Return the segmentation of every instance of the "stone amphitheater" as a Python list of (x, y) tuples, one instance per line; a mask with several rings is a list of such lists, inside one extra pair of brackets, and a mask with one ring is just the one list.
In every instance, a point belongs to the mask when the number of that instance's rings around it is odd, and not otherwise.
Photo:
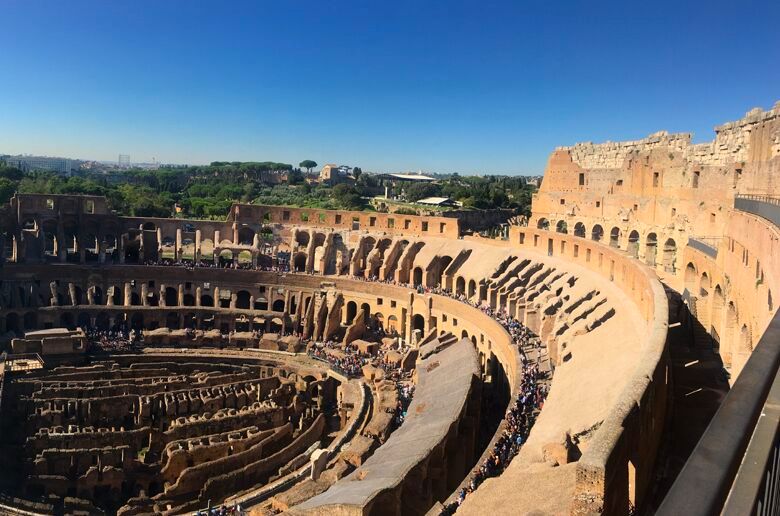
[(480, 237), (454, 218), (234, 204), (223, 221), (124, 217), (111, 212), (103, 197), (19, 194), (0, 210), (0, 332), (4, 351), (0, 387), (0, 512), (12, 514), (192, 514), (196, 512), (305, 515), (496, 514), (641, 514), (655, 511), (691, 452), (679, 452), (680, 418), (696, 391), (680, 394), (675, 342), (690, 334), (689, 349), (717, 360), (723, 390), (737, 382), (774, 318), (780, 255), (777, 222), (754, 204), (776, 205), (776, 178), (780, 176), (780, 105), (717, 128), (712, 144), (693, 144), (689, 134), (658, 133), (639, 141), (561, 147), (552, 152), (528, 225), (509, 225), (498, 238)]

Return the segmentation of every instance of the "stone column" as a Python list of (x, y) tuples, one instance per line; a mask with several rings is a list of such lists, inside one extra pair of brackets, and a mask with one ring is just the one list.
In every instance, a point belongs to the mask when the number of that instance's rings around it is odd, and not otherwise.
[(166, 284), (160, 284), (159, 291), (159, 301), (158, 306), (162, 307), (167, 306), (165, 293), (166, 291)]
[(195, 304), (196, 308), (201, 306), (201, 302), (202, 288), (200, 287), (196, 287), (195, 296)]
[(230, 307), (231, 309), (235, 309), (236, 307), (237, 297), (237, 293), (235, 292), (231, 292)]
[(201, 258), (201, 241), (202, 237), (201, 230), (197, 229), (195, 233), (195, 240), (194, 247), (195, 245), (194, 254), (194, 259), (197, 263)]
[(129, 282), (125, 282), (124, 287), (123, 295), (124, 299), (124, 306), (131, 306), (131, 283)]
[(233, 245), (237, 245), (239, 241), (238, 234), (238, 224), (234, 222), (232, 226), (232, 234), (233, 232), (232, 241)]
[(179, 228), (176, 229), (175, 254), (175, 260), (179, 262), (182, 258), (182, 230)]
[(119, 258), (119, 263), (124, 265), (125, 261), (125, 247), (127, 239), (127, 234), (122, 234), (119, 240), (118, 244), (119, 248), (118, 250)]
[(184, 306), (184, 285), (182, 284), (178, 284), (177, 300), (178, 306)]
[(141, 305), (144, 306), (149, 306), (148, 299), (148, 285), (145, 281), (141, 285)]

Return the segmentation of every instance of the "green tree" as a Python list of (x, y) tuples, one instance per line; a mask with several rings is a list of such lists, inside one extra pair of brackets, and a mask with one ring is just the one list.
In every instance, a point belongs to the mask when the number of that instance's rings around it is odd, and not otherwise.
[(352, 171), (352, 174), (356, 182), (357, 182), (362, 174), (362, 169), (359, 167), (354, 167)]
[(404, 189), (407, 201), (414, 202), (429, 197), (441, 195), (441, 188), (437, 184), (420, 182), (418, 183), (413, 183)]
[(311, 173), (311, 169), (317, 166), (316, 162), (312, 160), (305, 160), (301, 162), (300, 161), (299, 166), (302, 168), (306, 168), (308, 173)]
[(13, 196), (17, 189), (18, 183), (4, 177), (0, 177), (0, 204), (4, 204), (8, 203)]

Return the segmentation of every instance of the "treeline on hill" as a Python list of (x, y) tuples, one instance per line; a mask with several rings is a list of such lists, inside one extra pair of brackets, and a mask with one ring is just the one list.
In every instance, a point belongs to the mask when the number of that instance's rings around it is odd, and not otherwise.
[[(101, 195), (107, 197), (110, 208), (123, 215), (164, 217), (179, 216), (198, 218), (224, 219), (232, 202), (308, 207), (318, 209), (340, 209), (351, 210), (372, 209), (365, 197), (382, 190), (383, 186), (376, 176), (361, 173), (354, 184), (325, 185), (308, 183), (303, 172), (289, 164), (269, 162), (214, 162), (207, 166), (172, 167), (155, 170), (117, 170), (106, 173), (80, 172), (71, 177), (64, 177), (52, 172), (24, 172), (0, 163), (0, 203), (7, 203), (15, 192), (27, 193), (76, 194)], [(432, 184), (414, 184), (406, 188), (406, 199), (412, 201), (433, 196), (445, 196), (463, 202), (465, 208), (514, 208), (520, 213), (529, 213), (532, 190), (521, 177), (497, 176), (464, 176), (452, 175)], [(176, 204), (180, 207), (180, 213), (174, 213)]]

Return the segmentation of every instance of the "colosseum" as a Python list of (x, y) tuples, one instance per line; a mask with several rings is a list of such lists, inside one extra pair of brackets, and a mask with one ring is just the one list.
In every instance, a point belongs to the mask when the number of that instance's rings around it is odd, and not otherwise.
[(218, 508), (218, 513), (313, 515), (658, 514), (770, 513), (777, 510), (780, 383), (774, 383), (780, 362), (780, 326), (772, 296), (780, 289), (780, 102), (770, 110), (753, 109), (742, 119), (717, 127), (713, 142), (694, 145), (691, 134), (657, 133), (638, 141), (578, 144), (553, 150), (527, 224), (510, 225), (495, 238), (473, 233), (457, 218), (306, 209), (236, 203), (222, 221), (126, 217), (110, 212), (105, 197), (19, 194), (0, 210), (0, 332), (4, 352), (0, 380), (0, 514), (193, 514)]

